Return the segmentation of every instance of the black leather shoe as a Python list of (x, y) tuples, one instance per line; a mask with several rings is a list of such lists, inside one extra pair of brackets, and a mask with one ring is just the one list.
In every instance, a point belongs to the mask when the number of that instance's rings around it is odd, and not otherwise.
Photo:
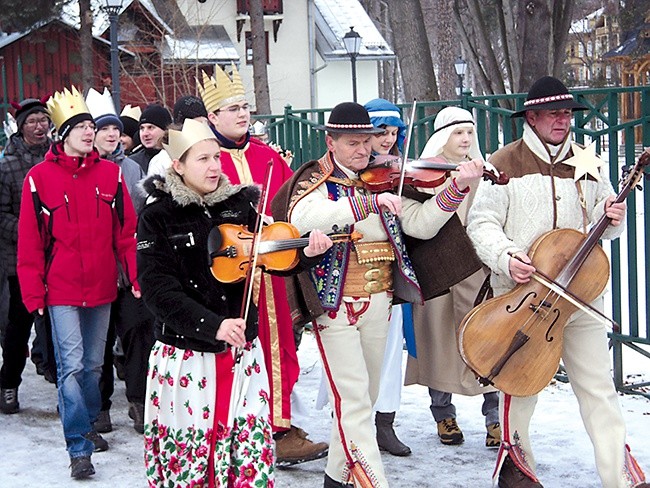
[(353, 488), (353, 484), (345, 484), (334, 480), (326, 474), (325, 473), (324, 482), (324, 488)]
[(523, 473), (510, 458), (508, 455), (505, 460), (499, 473), (498, 488), (544, 488), (539, 482), (534, 481)]
[(72, 458), (70, 466), (71, 470), (71, 477), (75, 479), (83, 479), (87, 478), (95, 473), (94, 467), (90, 460), (90, 456), (84, 456)]

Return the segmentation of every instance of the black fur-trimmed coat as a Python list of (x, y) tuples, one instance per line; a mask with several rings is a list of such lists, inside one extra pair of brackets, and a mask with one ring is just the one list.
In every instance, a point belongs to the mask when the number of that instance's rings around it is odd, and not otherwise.
[[(207, 243), (210, 230), (215, 226), (225, 223), (243, 224), (253, 229), (256, 217), (255, 207), (260, 197), (260, 190), (254, 186), (232, 185), (223, 175), (217, 189), (203, 198), (188, 188), (176, 174), (170, 171), (165, 178), (154, 176), (142, 183), (148, 196), (147, 204), (139, 217), (137, 257), (139, 281), (145, 303), (155, 316), (155, 334), (157, 340), (184, 349), (205, 352), (221, 352), (226, 350), (227, 344), (216, 339), (217, 330), (224, 319), (239, 317), (244, 289), (243, 282), (228, 284), (219, 283), (211, 274)], [(246, 331), (247, 341), (257, 336), (257, 313), (251, 305)]]

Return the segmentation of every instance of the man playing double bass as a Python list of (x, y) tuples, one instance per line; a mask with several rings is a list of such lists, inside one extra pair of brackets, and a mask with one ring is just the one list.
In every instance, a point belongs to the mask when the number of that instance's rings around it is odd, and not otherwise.
[[(588, 109), (575, 101), (563, 83), (556, 78), (545, 76), (535, 82), (528, 93), (524, 109), (511, 116), (525, 118), (522, 138), (495, 152), (489, 161), (510, 176), (509, 184), (504, 186), (481, 184), (469, 213), (467, 230), (479, 256), (492, 271), (491, 282), (495, 295), (504, 294), (519, 283), (527, 283), (535, 271), (527, 254), (532, 243), (541, 235), (553, 229), (575, 229), (584, 232), (605, 213), (612, 221), (602, 237), (609, 239), (618, 238), (622, 232), (626, 208), (625, 203), (614, 203), (614, 191), (605, 172), (596, 168), (595, 156), (570, 159), (582, 151), (571, 142), (570, 131), (573, 111)], [(606, 329), (603, 322), (579, 310), (572, 315), (564, 329), (562, 359), (580, 407), (581, 416), (594, 448), (597, 469), (603, 488), (648, 487), (645, 477), (625, 443), (625, 427), (611, 375)], [(500, 488), (529, 488), (542, 486), (537, 478), (529, 435), (529, 425), (538, 396), (516, 397), (501, 392), (500, 420), (502, 431), (502, 443), (499, 451), (494, 477)], [(598, 310), (603, 310), (603, 296), (590, 304)]]

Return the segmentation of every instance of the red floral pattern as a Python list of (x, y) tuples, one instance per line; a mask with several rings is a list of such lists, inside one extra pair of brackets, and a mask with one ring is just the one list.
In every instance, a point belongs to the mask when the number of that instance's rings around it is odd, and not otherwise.
[(260, 347), (256, 339), (251, 347), (247, 347), (242, 358), (245, 373), (249, 378), (248, 388), (233, 413), (233, 425), (225, 426), (219, 423), (213, 431), (217, 379), (214, 354), (179, 349), (157, 342), (150, 355), (145, 422), (144, 446), (146, 474), (150, 487), (184, 486), (207, 487), (211, 444), (214, 448), (213, 461), (216, 487), (235, 488), (274, 487), (274, 446), (270, 421), (268, 384)]

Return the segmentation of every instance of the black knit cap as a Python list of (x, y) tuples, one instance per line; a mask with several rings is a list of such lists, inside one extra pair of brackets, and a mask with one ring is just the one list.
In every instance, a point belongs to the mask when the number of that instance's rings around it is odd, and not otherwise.
[(187, 119), (193, 119), (199, 117), (209, 117), (205, 106), (202, 100), (195, 96), (189, 95), (181, 97), (177, 100), (173, 108), (173, 119), (175, 124), (182, 124)]
[(139, 125), (146, 123), (152, 124), (164, 130), (166, 130), (169, 125), (172, 121), (171, 115), (167, 109), (161, 105), (157, 104), (150, 104), (143, 110), (140, 118)]
[(314, 129), (323, 130), (333, 133), (370, 134), (381, 133), (385, 132), (383, 128), (374, 127), (370, 120), (367, 110), (360, 104), (353, 102), (344, 102), (335, 106), (332, 111), (326, 124), (317, 126)]
[(550, 76), (544, 76), (536, 81), (529, 90), (523, 109), (512, 114), (511, 117), (521, 117), (529, 110), (549, 110), (570, 109), (573, 111), (584, 110), (588, 110), (588, 107), (574, 101), (566, 86), (558, 79)]
[(95, 122), (91, 114), (86, 112), (82, 112), (73, 116), (61, 124), (58, 130), (58, 133), (61, 140), (65, 140), (69, 134), (72, 128), (73, 128), (78, 124), (85, 121)]
[(47, 113), (47, 109), (44, 101), (34, 98), (28, 98), (18, 103), (12, 102), (12, 105), (16, 110), (14, 117), (16, 121), (16, 124), (19, 134), (28, 116), (34, 113), (43, 113), (49, 116)]
[(123, 134), (133, 138), (135, 134), (139, 131), (139, 121), (131, 117), (127, 116), (120, 116), (119, 119), (123, 125)]

